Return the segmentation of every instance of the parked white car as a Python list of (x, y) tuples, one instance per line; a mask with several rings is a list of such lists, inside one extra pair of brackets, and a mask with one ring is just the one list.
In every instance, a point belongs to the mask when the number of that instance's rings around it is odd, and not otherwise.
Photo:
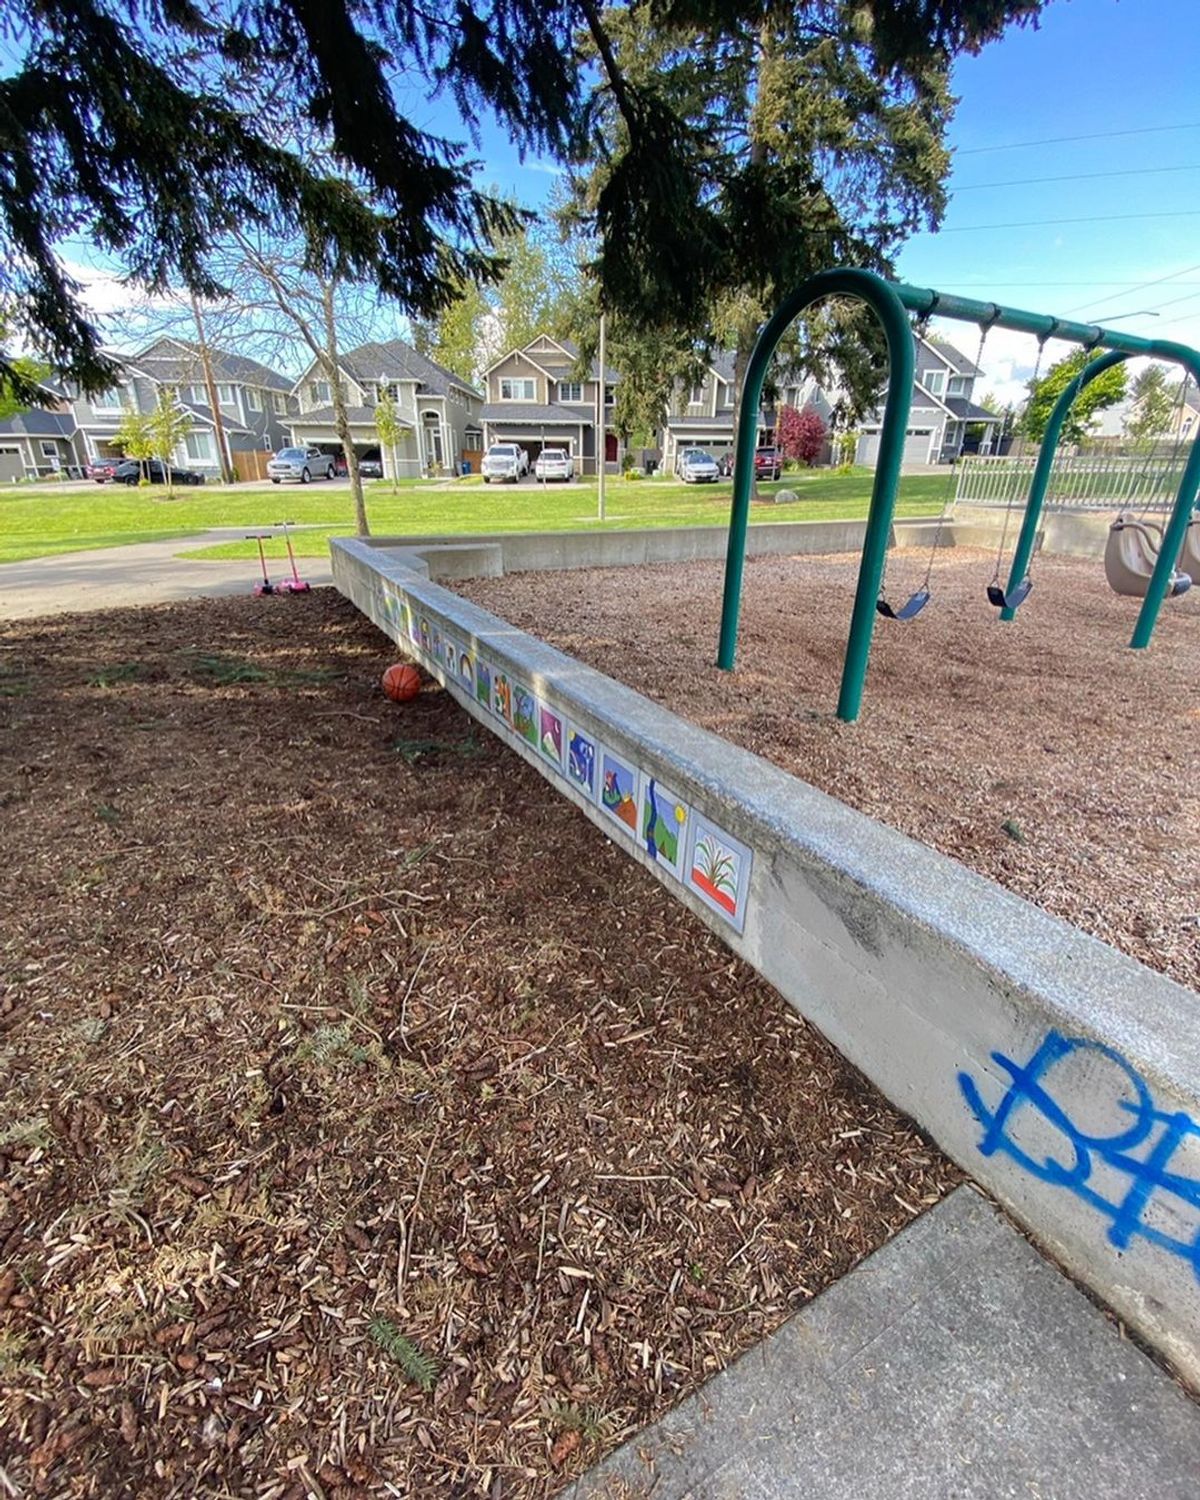
[(279, 451), (267, 464), (267, 476), (276, 484), (285, 481), (296, 481), (307, 484), (315, 477), (331, 480), (335, 477), (335, 458), (316, 447), (290, 447)]
[(529, 461), (525, 450), (515, 443), (497, 443), (489, 447), (482, 461), (481, 470), (485, 484), (493, 480), (515, 482), (529, 471)]
[(716, 482), (719, 477), (719, 464), (710, 454), (698, 449), (688, 449), (681, 453), (677, 462), (676, 471), (679, 477), (686, 483)]
[(567, 450), (562, 448), (543, 448), (534, 465), (535, 477), (540, 480), (556, 480), (571, 481), (575, 476), (573, 458)]

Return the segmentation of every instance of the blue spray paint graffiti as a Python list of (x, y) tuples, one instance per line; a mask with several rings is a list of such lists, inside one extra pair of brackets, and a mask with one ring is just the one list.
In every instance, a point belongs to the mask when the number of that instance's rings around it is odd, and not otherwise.
[[(978, 1147), (985, 1157), (1003, 1153), (1040, 1181), (1068, 1190), (1108, 1220), (1107, 1240), (1122, 1251), (1138, 1237), (1188, 1262), (1200, 1281), (1200, 1223), (1190, 1239), (1170, 1232), (1181, 1218), (1195, 1218), (1200, 1206), (1200, 1179), (1171, 1169), (1174, 1156), (1186, 1139), (1200, 1136), (1200, 1126), (1186, 1113), (1159, 1110), (1143, 1077), (1116, 1050), (1085, 1038), (1069, 1038), (1051, 1030), (1024, 1067), (998, 1052), (991, 1057), (1012, 1081), (995, 1111), (989, 1110), (970, 1074), (958, 1073), (958, 1082), (966, 1103), (984, 1130)], [(1118, 1084), (1112, 1095), (1112, 1130), (1082, 1129), (1052, 1090), (1055, 1071), (1062, 1086), (1064, 1067), (1072, 1057), (1086, 1070), (1064, 1094), (1078, 1098), (1078, 1109), (1103, 1113), (1106, 1099), (1097, 1093), (1097, 1074)], [(1018, 1135), (1029, 1145), (1036, 1139), (1040, 1157), (1018, 1144)], [(1147, 1216), (1154, 1208), (1156, 1223)]]

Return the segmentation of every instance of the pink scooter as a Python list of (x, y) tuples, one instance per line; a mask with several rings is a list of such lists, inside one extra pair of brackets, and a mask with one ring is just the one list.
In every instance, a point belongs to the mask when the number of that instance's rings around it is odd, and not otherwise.
[(300, 578), (297, 570), (295, 558), (288, 528), (292, 523), (284, 521), (275, 524), (283, 527), (292, 576), (290, 580), (286, 579), (280, 582), (276, 587), (279, 592), (295, 594), (311, 592), (311, 586), (309, 582)]

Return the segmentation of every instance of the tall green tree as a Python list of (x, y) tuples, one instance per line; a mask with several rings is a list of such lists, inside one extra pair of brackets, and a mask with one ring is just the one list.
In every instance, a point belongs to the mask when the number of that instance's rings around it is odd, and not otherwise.
[(464, 282), (458, 287), (456, 298), (431, 319), (413, 319), (413, 344), (418, 351), (473, 385), (486, 362), (490, 334), (494, 321), (492, 304), (475, 282)]
[(1151, 445), (1170, 430), (1175, 406), (1178, 399), (1178, 386), (1171, 385), (1163, 366), (1152, 363), (1141, 372), (1134, 382), (1132, 392), (1133, 406), (1125, 425), (1126, 435), (1140, 448)]
[[(338, 280), (369, 282), (412, 315), (435, 315), (466, 281), (493, 281), (500, 268), (492, 243), (516, 227), (511, 206), (473, 187), (474, 165), (465, 148), (481, 115), (493, 115), (519, 146), (564, 162), (585, 160), (601, 126), (605, 168), (591, 204), (603, 250), (596, 267), (607, 305), (653, 323), (698, 326), (698, 311), (732, 283), (760, 298), (815, 263), (878, 263), (907, 228), (941, 212), (927, 185), (940, 175), (946, 70), (952, 57), (1036, 16), (1045, 0), (799, 0), (788, 6), (745, 0), (663, 0), (654, 6), (602, 11), (594, 0), (348, 0), (332, 7), (307, 0), (223, 0), (142, 7), (123, 0), (37, 0), (11, 31), (0, 96), (0, 293), (20, 311), (21, 331), (64, 374), (95, 390), (111, 385), (114, 371), (55, 246), (81, 234), (121, 260), (138, 282), (159, 291), (179, 281), (206, 299), (222, 293), (205, 253), (214, 239), (234, 228), (303, 239), (306, 267)], [(409, 118), (407, 104), (424, 86), (452, 97), (462, 121), (459, 141), (436, 138)], [(302, 145), (315, 134), (327, 150), (315, 158)], [(581, 27), (592, 42), (589, 58), (576, 45)], [(27, 396), (30, 387), (9, 362), (9, 376)]]
[[(1055, 363), (1040, 380), (1029, 384), (1030, 394), (1020, 424), (1024, 434), (1033, 441), (1041, 442), (1055, 403), (1067, 385), (1081, 372), (1092, 359), (1101, 357), (1080, 348)], [(1094, 379), (1075, 400), (1062, 429), (1061, 442), (1076, 443), (1083, 439), (1100, 412), (1120, 402), (1126, 394), (1126, 372), (1124, 364), (1118, 364)]]
[[(698, 345), (713, 337), (734, 353), (735, 388), (740, 392), (758, 328), (786, 292), (822, 268), (850, 264), (888, 272), (893, 254), (917, 229), (937, 227), (945, 208), (949, 156), (944, 137), (954, 107), (948, 75), (955, 45), (974, 46), (991, 26), (1027, 7), (961, 7), (947, 32), (948, 6), (919, 7), (840, 0), (796, 4), (767, 2), (740, 10), (736, 26), (720, 5), (615, 8), (604, 13), (605, 36), (593, 29), (594, 57), (611, 87), (596, 103), (606, 148), (597, 166), (578, 181), (579, 210), (593, 221), (600, 246), (595, 263), (606, 304), (644, 321), (687, 331)], [(812, 374), (827, 377), (835, 365), (855, 413), (875, 397), (884, 375), (882, 339), (856, 303), (821, 311), (800, 336), (794, 355)], [(658, 135), (659, 181), (649, 199), (634, 201), (648, 166), (641, 134)]]

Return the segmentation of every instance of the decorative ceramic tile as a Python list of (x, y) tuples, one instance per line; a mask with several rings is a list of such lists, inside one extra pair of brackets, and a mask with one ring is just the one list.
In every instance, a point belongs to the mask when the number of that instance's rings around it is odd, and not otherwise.
[(692, 814), (693, 829), (686, 883), (704, 902), (741, 932), (744, 925), (752, 857), (751, 850), (695, 810)]

